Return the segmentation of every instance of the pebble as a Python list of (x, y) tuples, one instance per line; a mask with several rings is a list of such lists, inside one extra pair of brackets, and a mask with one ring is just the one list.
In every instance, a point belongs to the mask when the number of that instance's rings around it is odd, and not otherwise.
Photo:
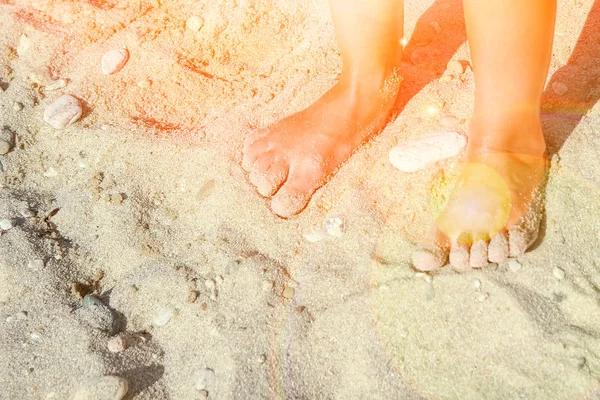
[(128, 388), (128, 382), (124, 379), (120, 377), (107, 375), (102, 377), (89, 380), (80, 386), (71, 398), (73, 400), (121, 400), (127, 394)]
[(46, 172), (43, 173), (44, 176), (49, 177), (55, 177), (59, 174), (58, 173), (53, 167), (49, 167)]
[(12, 148), (14, 144), (14, 137), (11, 131), (7, 129), (3, 129), (0, 133), (0, 155), (4, 155), (8, 153)]
[(263, 292), (267, 292), (271, 291), (274, 285), (273, 286), (273, 282), (266, 280), (262, 282), (262, 288)]
[(209, 392), (206, 390), (202, 390), (200, 391), (199, 392), (199, 400), (207, 400), (209, 397)]
[(295, 290), (294, 288), (289, 286), (285, 286), (284, 291), (283, 289), (282, 295), (284, 298), (289, 299), (293, 298), (295, 294)]
[(28, 313), (24, 311), (19, 311), (21, 312), (18, 312), (14, 315), (15, 319), (19, 320), (23, 320), (27, 319), (28, 315)]
[(204, 20), (201, 17), (193, 15), (187, 19), (186, 24), (186, 28), (191, 31), (193, 32), (197, 32), (201, 29), (204, 24)]
[(28, 208), (22, 210), (18, 213), (20, 213), (22, 217), (26, 218), (30, 218), (36, 216), (36, 212)]
[(24, 107), (22, 103), (18, 102), (14, 102), (13, 105), (13, 110), (17, 112), (21, 111)]
[(467, 144), (467, 140), (465, 136), (459, 133), (451, 131), (445, 131), (426, 135), (403, 144), (399, 144), (391, 149), (389, 155), (389, 160), (394, 167), (404, 172), (415, 172), (423, 169), (430, 164), (458, 155)]
[(563, 280), (565, 277), (565, 271), (558, 267), (555, 267), (553, 270), (553, 274), (556, 279), (559, 280)]
[(108, 51), (103, 56), (101, 60), (101, 65), (102, 73), (106, 75), (110, 75), (114, 74), (118, 72), (124, 67), (127, 62), (129, 58), (129, 53), (127, 48), (121, 48)]
[(452, 129), (456, 128), (459, 124), (459, 120), (458, 118), (454, 116), (449, 115), (442, 117), (439, 121), (439, 125), (442, 127)]
[(213, 193), (215, 186), (215, 181), (216, 180), (212, 179), (208, 181), (203, 185), (203, 186), (198, 192), (196, 196), (197, 200), (201, 201), (207, 198)]
[(551, 86), (554, 93), (560, 96), (565, 94), (568, 90), (568, 86), (565, 84), (561, 82), (553, 82)]
[(205, 368), (201, 370), (196, 374), (196, 388), (198, 391), (207, 390), (211, 387), (214, 381), (215, 375), (215, 371), (210, 368)]
[(265, 363), (267, 359), (266, 355), (262, 354), (257, 357), (257, 361), (260, 365), (261, 364)]
[(340, 237), (343, 235), (344, 225), (343, 220), (337, 217), (333, 217), (335, 218), (329, 218), (325, 223), (325, 231), (329, 234), (336, 237)]
[(161, 327), (167, 325), (174, 316), (176, 311), (171, 308), (167, 308), (169, 309), (163, 309), (161, 312), (156, 315), (152, 321), (153, 326)]
[(476, 279), (476, 280), (473, 281), (473, 286), (476, 290), (477, 289), (481, 288), (481, 281)]
[(35, 260), (30, 260), (28, 263), (28, 268), (34, 270), (38, 271), (44, 268), (45, 264), (43, 260), (41, 259), (33, 259)]
[(477, 300), (480, 302), (484, 302), (489, 296), (489, 294), (487, 293), (481, 293), (477, 296)]
[(85, 323), (91, 327), (108, 333), (110, 335), (116, 334), (118, 330), (118, 325), (115, 313), (99, 299), (93, 295), (88, 294), (83, 299), (83, 306), (76, 310), (76, 315)]
[(13, 228), (14, 226), (14, 220), (10, 219), (3, 219), (1, 220), (0, 221), (0, 230), (5, 231), (7, 231)]
[(462, 63), (458, 61), (454, 60), (450, 60), (447, 65), (446, 72), (447, 73), (451, 75), (460, 75), (464, 73), (464, 68)]
[(150, 87), (151, 83), (149, 80), (144, 80), (137, 83), (138, 87), (140, 87), (142, 89), (146, 89)]
[(216, 284), (214, 280), (210, 279), (209, 279), (205, 281), (205, 287), (206, 287), (210, 294), (210, 299), (214, 301), (215, 299), (216, 301), (217, 295)]
[(81, 116), (83, 111), (79, 100), (73, 96), (69, 95), (63, 95), (45, 108), (44, 115), (44, 121), (56, 129), (64, 129), (78, 120)]
[(67, 85), (67, 81), (64, 79), (59, 79), (55, 81), (46, 86), (45, 85), (45, 90), (48, 91), (52, 91), (61, 89), (66, 87)]
[(190, 291), (189, 293), (188, 291), (187, 299), (186, 299), (188, 303), (193, 303), (197, 300), (198, 296), (198, 292), (194, 291)]
[(415, 274), (415, 278), (423, 279), (425, 282), (430, 283), (432, 282), (432, 277), (428, 274), (421, 272), (416, 272)]
[(509, 259), (508, 262), (508, 267), (512, 272), (516, 272), (520, 270), (522, 268), (522, 264), (518, 261), (514, 259)]
[(123, 351), (127, 348), (127, 344), (125, 339), (120, 335), (116, 335), (116, 336), (110, 338), (107, 342), (107, 347), (110, 352), (115, 353), (119, 353)]

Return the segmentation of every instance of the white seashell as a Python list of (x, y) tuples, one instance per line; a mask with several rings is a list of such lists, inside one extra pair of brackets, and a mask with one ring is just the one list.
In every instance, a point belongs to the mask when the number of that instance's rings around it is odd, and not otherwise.
[(426, 135), (404, 144), (400, 144), (394, 147), (390, 150), (389, 157), (391, 164), (396, 168), (404, 172), (415, 172), (425, 168), (427, 165), (456, 156), (467, 145), (467, 138), (458, 132), (446, 131)]
[(81, 117), (83, 111), (79, 100), (73, 96), (69, 95), (63, 95), (48, 106), (44, 112), (44, 120), (49, 124), (56, 129), (63, 129), (75, 122)]
[(121, 48), (119, 49), (111, 50), (104, 54), (101, 61), (102, 73), (106, 75), (110, 75), (119, 72), (124, 66), (127, 62), (129, 58), (129, 51), (125, 48)]
[(517, 260), (513, 259), (509, 259), (508, 262), (508, 267), (511, 271), (516, 272), (520, 270), (522, 266), (520, 262)]
[(7, 231), (13, 228), (14, 226), (14, 221), (11, 219), (3, 219), (1, 220), (0, 221), (0, 230), (5, 231)]
[(169, 308), (170, 309), (164, 309), (159, 312), (154, 318), (152, 321), (152, 324), (158, 327), (161, 327), (167, 325), (174, 316), (175, 315), (175, 311), (174, 310)]
[(565, 277), (565, 271), (558, 267), (555, 267), (553, 270), (553, 274), (556, 279), (559, 280), (563, 280)]

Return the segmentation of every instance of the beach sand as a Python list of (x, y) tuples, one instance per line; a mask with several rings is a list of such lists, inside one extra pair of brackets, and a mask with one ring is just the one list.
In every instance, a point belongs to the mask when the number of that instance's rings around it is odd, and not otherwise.
[[(440, 186), (458, 159), (451, 159), (410, 175), (392, 168), (387, 156), (392, 146), (437, 130), (440, 117), (454, 115), (464, 133), (472, 109), (473, 75), (469, 69), (455, 77), (443, 77), (448, 60), (469, 61), (460, 2), (453, 0), (420, 0), (406, 3), (406, 50), (398, 117), (373, 141), (359, 150), (298, 217), (279, 220), (247, 181), (240, 164), (244, 136), (310, 104), (333, 84), (341, 68), (327, 1), (89, 0), (0, 0), (0, 125), (15, 134), (15, 147), (0, 159), (0, 219), (15, 225), (0, 236), (0, 399), (68, 399), (100, 377), (111, 374), (128, 380), (127, 399), (598, 399), (600, 368), (600, 139), (600, 1), (560, 1), (553, 56), (544, 103), (544, 127), (552, 160), (541, 237), (531, 251), (508, 263), (458, 274), (447, 267), (430, 275), (414, 273), (409, 262), (414, 243), (429, 229)], [(45, 108), (65, 93), (79, 98), (84, 106), (82, 118), (64, 130), (56, 130), (42, 120)], [(130, 58), (122, 70), (112, 75), (102, 75), (100, 60), (105, 52), (127, 46)], [(197, 32), (185, 27), (189, 16), (200, 16), (203, 25)], [(327, 221), (344, 224), (339, 231), (324, 232)], [(66, 87), (50, 90), (58, 79), (65, 79)]]

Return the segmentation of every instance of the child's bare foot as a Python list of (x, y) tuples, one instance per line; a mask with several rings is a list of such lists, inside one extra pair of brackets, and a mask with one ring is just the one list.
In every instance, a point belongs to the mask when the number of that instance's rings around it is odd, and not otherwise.
[(536, 239), (543, 210), (540, 191), (545, 169), (544, 151), (545, 147), (538, 116), (534, 113), (530, 115), (515, 115), (503, 118), (503, 122), (495, 123), (475, 118), (470, 129), (470, 141), (460, 174), (446, 207), (436, 221), (435, 237), (413, 254), (413, 264), (419, 270), (431, 270), (444, 266), (450, 254), (450, 262), (455, 268), (482, 267), (491, 262), (504, 262), (508, 256), (522, 255)]
[(286, 118), (270, 127), (264, 132), (248, 139), (244, 148), (243, 167), (249, 174), (249, 179), (261, 195), (271, 198), (271, 210), (281, 217), (289, 217), (298, 213), (305, 208), (314, 192), (326, 182), (360, 145), (368, 140), (385, 126), (391, 115), (401, 79), (395, 70), (386, 74), (349, 79), (342, 76), (339, 83), (307, 109)]

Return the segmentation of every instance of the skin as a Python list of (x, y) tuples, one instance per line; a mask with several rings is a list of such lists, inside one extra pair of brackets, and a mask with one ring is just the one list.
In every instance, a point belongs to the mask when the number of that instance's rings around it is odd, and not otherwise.
[[(555, 0), (535, 0), (524, 2), (517, 0), (464, 0), (466, 25), (475, 76), (475, 106), (469, 129), (469, 140), (462, 171), (448, 203), (439, 217), (430, 237), (423, 244), (421, 249), (413, 254), (413, 264), (419, 270), (433, 270), (445, 264), (449, 255), (450, 262), (455, 268), (482, 267), (491, 262), (504, 262), (508, 256), (521, 255), (536, 240), (542, 212), (540, 187), (544, 176), (545, 162), (544, 155), (546, 147), (540, 124), (540, 103), (550, 61), (556, 9)], [(481, 164), (490, 169), (484, 179), (478, 174)], [(502, 210), (507, 208), (509, 215), (503, 215)]]
[(338, 83), (307, 109), (284, 119), (266, 130), (248, 138), (244, 150), (242, 166), (248, 172), (250, 181), (261, 195), (270, 198), (272, 211), (282, 217), (290, 217), (304, 209), (311, 197), (358, 147), (384, 128), (392, 114), (392, 108), (398, 92), (401, 79), (396, 73), (403, 53), (400, 44), (403, 34), (403, 3), (397, 0), (378, 0), (375, 8), (371, 0), (331, 0), (330, 4), (342, 60), (342, 71)]
[[(465, 17), (476, 83), (474, 112), (469, 129), (469, 142), (462, 169), (448, 204), (439, 217), (431, 235), (413, 255), (413, 265), (420, 270), (433, 270), (450, 261), (456, 268), (483, 267), (488, 261), (501, 262), (509, 255), (515, 256), (523, 253), (536, 238), (541, 214), (539, 190), (543, 178), (545, 145), (540, 122), (540, 102), (550, 60), (556, 8), (556, 0), (464, 0)], [(356, 149), (383, 128), (391, 116), (400, 81), (396, 72), (402, 55), (401, 50), (403, 3), (396, 0), (331, 0), (331, 7), (343, 64), (339, 82), (310, 107), (281, 121), (248, 139), (245, 145), (242, 165), (260, 194), (270, 199), (272, 210), (281, 217), (289, 217), (302, 211), (312, 196)]]

